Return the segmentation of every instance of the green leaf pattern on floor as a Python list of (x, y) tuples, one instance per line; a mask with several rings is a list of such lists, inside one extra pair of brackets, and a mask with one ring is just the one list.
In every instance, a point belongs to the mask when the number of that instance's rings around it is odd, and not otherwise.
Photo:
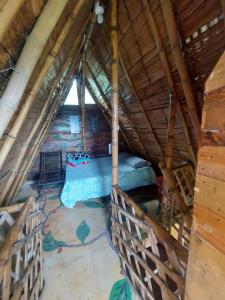
[(118, 280), (113, 286), (110, 293), (109, 300), (130, 300), (132, 299), (132, 295), (130, 286), (129, 285), (125, 279), (120, 279), (122, 280)]
[(56, 240), (52, 235), (51, 232), (48, 232), (45, 236), (43, 240), (43, 245), (42, 243), (43, 250), (47, 252), (49, 251), (53, 251), (59, 248), (64, 246), (65, 244), (65, 242)]
[(91, 230), (87, 223), (84, 221), (82, 221), (79, 225), (76, 230), (76, 235), (78, 239), (79, 239), (82, 244), (83, 244), (90, 233), (90, 229)]

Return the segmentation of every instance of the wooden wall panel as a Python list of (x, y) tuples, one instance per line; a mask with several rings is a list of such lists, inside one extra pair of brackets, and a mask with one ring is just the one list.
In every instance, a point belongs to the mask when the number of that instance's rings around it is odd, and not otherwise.
[(225, 277), (225, 178), (225, 124), (224, 119), (225, 95), (224, 91), (225, 87), (225, 51), (209, 77), (206, 84), (206, 91), (202, 122), (202, 137), (198, 157), (198, 162), (193, 221), (191, 244), (189, 254), (188, 268), (186, 284), (186, 300), (200, 300), (225, 299), (224, 287)]

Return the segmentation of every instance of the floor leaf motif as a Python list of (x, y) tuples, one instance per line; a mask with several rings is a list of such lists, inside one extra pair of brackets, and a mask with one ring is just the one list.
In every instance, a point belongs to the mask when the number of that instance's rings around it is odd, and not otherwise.
[(115, 283), (112, 288), (110, 293), (109, 300), (130, 300), (132, 299), (132, 295), (130, 286), (129, 285), (125, 279), (121, 279), (116, 282)]
[(86, 222), (87, 221), (82, 221), (79, 225), (76, 230), (76, 235), (79, 240), (83, 245), (86, 239), (90, 233), (91, 230), (89, 226)]
[(52, 235), (50, 231), (45, 235), (45, 236), (43, 240), (42, 246), (44, 251), (53, 251), (64, 246), (65, 246), (65, 242), (56, 240)]

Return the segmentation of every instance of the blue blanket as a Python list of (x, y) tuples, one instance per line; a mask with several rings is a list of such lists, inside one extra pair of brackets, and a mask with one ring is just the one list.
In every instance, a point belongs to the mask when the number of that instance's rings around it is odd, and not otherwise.
[[(66, 207), (71, 208), (75, 206), (76, 202), (88, 200), (88, 199), (101, 197), (109, 195), (111, 192), (112, 170), (111, 163), (111, 157), (103, 157), (105, 158), (91, 159), (89, 164), (85, 165), (81, 165), (74, 167), (67, 165), (66, 169), (66, 173), (65, 184), (61, 196), (61, 200)], [(141, 186), (152, 185), (156, 183), (156, 176), (151, 166), (136, 169), (130, 166), (126, 163), (124, 157), (119, 160), (119, 186), (125, 191)]]

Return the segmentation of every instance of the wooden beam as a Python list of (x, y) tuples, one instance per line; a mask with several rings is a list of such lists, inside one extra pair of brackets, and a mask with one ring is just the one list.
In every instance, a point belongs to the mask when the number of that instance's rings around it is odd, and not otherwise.
[(165, 21), (170, 42), (172, 54), (180, 76), (181, 82), (186, 100), (190, 116), (197, 140), (199, 143), (200, 133), (200, 120), (197, 111), (195, 100), (194, 93), (190, 76), (188, 72), (183, 52), (182, 51), (180, 43), (180, 39), (177, 27), (172, 5), (171, 0), (160, 0), (163, 13)]
[(84, 0), (79, 0), (72, 13), (68, 19), (65, 25), (57, 39), (55, 44), (50, 54), (49, 54), (41, 71), (38, 75), (32, 88), (22, 107), (5, 140), (0, 150), (0, 169), (1, 169), (17, 137), (22, 126), (31, 107), (35, 99), (44, 79), (53, 65), (56, 57), (60, 50), (62, 45), (71, 29), (75, 19), (79, 13), (84, 4)]
[[(119, 105), (121, 105), (124, 113), (125, 114), (130, 126), (135, 134), (137, 138), (139, 145), (140, 143), (140, 148), (141, 148), (146, 158), (148, 158), (150, 161), (151, 158), (145, 148), (144, 145), (141, 140), (138, 133), (135, 128), (133, 124), (125, 106), (126, 105), (121, 102), (123, 101), (120, 101), (120, 96), (119, 98)], [(91, 45), (91, 49), (92, 53), (94, 56), (96, 60), (105, 74), (109, 82), (111, 81), (111, 77), (110, 77), (108, 72), (101, 59), (96, 52), (92, 44)], [(123, 88), (121, 84), (119, 82), (119, 86), (122, 91), (123, 89)]]
[(193, 149), (189, 133), (188, 128), (180, 103), (177, 99), (176, 87), (172, 76), (171, 70), (170, 70), (168, 58), (164, 49), (161, 37), (160, 36), (159, 31), (156, 25), (155, 20), (152, 13), (148, 3), (146, 0), (142, 0), (143, 9), (146, 17), (149, 29), (150, 33), (151, 32), (155, 42), (161, 61), (170, 90), (172, 92), (174, 101), (176, 102), (177, 111), (180, 121), (183, 133), (187, 143), (189, 153), (191, 156), (192, 161), (195, 166), (196, 164), (196, 158), (195, 153)]
[(9, 1), (4, 1), (4, 5), (2, 1), (0, 11), (0, 44), (1, 44), (3, 40), (5, 35), (8, 31), (11, 24), (16, 15), (22, 6), (25, 2), (25, 0), (16, 0), (18, 1), (11, 0), (7, 0)]
[(119, 58), (120, 64), (126, 77), (130, 87), (140, 111), (143, 115), (146, 122), (148, 128), (153, 137), (155, 143), (163, 159), (165, 156), (164, 152), (161, 146), (157, 136), (152, 126), (151, 121), (148, 115), (145, 111), (144, 107), (137, 94), (133, 83), (127, 70), (121, 56), (120, 55), (120, 60)]
[(173, 156), (174, 138), (174, 134), (176, 123), (176, 119), (177, 103), (177, 99), (174, 97), (172, 92), (170, 92), (170, 98), (169, 115), (168, 124), (167, 137), (166, 156), (166, 165), (169, 170), (171, 169), (173, 160)]
[(1, 122), (0, 133), (0, 138), (1, 138), (19, 105), (25, 90), (37, 63), (50, 36), (68, 1), (69, 0), (54, 1), (56, 0), (49, 0), (46, 4), (33, 29), (27, 40), (18, 60), (16, 65), (15, 70), (11, 76), (8, 84), (0, 101), (0, 118)]
[[(98, 99), (94, 93), (93, 89), (91, 88), (90, 84), (87, 79), (87, 88), (90, 93), (92, 96), (96, 104), (99, 108), (101, 111), (107, 122), (110, 127), (111, 128), (112, 128), (111, 117), (112, 112), (104, 109), (101, 102), (98, 101)], [(120, 123), (119, 133), (121, 132), (123, 138), (125, 143), (126, 143), (128, 147), (132, 153), (135, 153), (133, 148), (131, 144), (129, 142), (128, 138), (126, 136), (124, 128)], [(107, 112), (109, 115), (109, 117), (107, 117)]]
[(62, 87), (58, 93), (57, 99), (58, 100), (54, 101), (49, 113), (47, 114), (47, 118), (44, 123), (45, 124), (41, 124), (42, 127), (38, 134), (36, 138), (36, 142), (32, 145), (25, 157), (20, 168), (20, 176), (17, 176), (16, 180), (14, 182), (12, 187), (6, 197), (7, 201), (7, 203), (10, 203), (15, 196), (19, 190), (27, 175), (29, 171), (32, 166), (35, 159), (43, 143), (48, 129), (51, 125), (58, 110), (57, 108), (61, 102), (65, 97), (68, 93), (71, 87), (72, 83), (73, 82), (69, 79), (71, 78), (71, 73), (75, 70), (71, 69), (71, 71), (68, 75), (66, 80)]
[(60, 71), (52, 84), (48, 97), (38, 117), (33, 126), (31, 131), (28, 136), (25, 142), (23, 143), (21, 148), (17, 154), (15, 162), (13, 166), (13, 169), (7, 181), (4, 186), (2, 191), (0, 195), (0, 203), (2, 203), (10, 188), (13, 183), (15, 177), (19, 170), (21, 164), (23, 160), (29, 146), (36, 132), (40, 125), (43, 121), (46, 114), (50, 114), (52, 112), (48, 112), (48, 107), (52, 100), (52, 95), (57, 86), (58, 83), (63, 75), (67, 69), (71, 64), (74, 65), (74, 64), (71, 59), (73, 57), (73, 61), (77, 61), (77, 57), (80, 51), (82, 44), (81, 45), (74, 58), (75, 51), (80, 40), (79, 36), (74, 43), (70, 53), (67, 58), (62, 67)]
[[(94, 82), (96, 87), (100, 94), (107, 108), (107, 110), (112, 117), (112, 110), (110, 106), (110, 104), (107, 98), (102, 90), (102, 89), (95, 76), (91, 70), (91, 69), (88, 64), (88, 61), (87, 64), (87, 70), (88, 70), (91, 77)], [(127, 138), (123, 128), (122, 122), (119, 122), (119, 127), (124, 138), (128, 146), (132, 153), (134, 153), (134, 150), (132, 146)]]
[(80, 101), (81, 119), (81, 129), (83, 144), (83, 150), (86, 151), (87, 151), (86, 138), (86, 128), (85, 124), (86, 120), (85, 103), (85, 88), (86, 70), (86, 52), (83, 52), (82, 57), (82, 65), (81, 82), (81, 94)]

